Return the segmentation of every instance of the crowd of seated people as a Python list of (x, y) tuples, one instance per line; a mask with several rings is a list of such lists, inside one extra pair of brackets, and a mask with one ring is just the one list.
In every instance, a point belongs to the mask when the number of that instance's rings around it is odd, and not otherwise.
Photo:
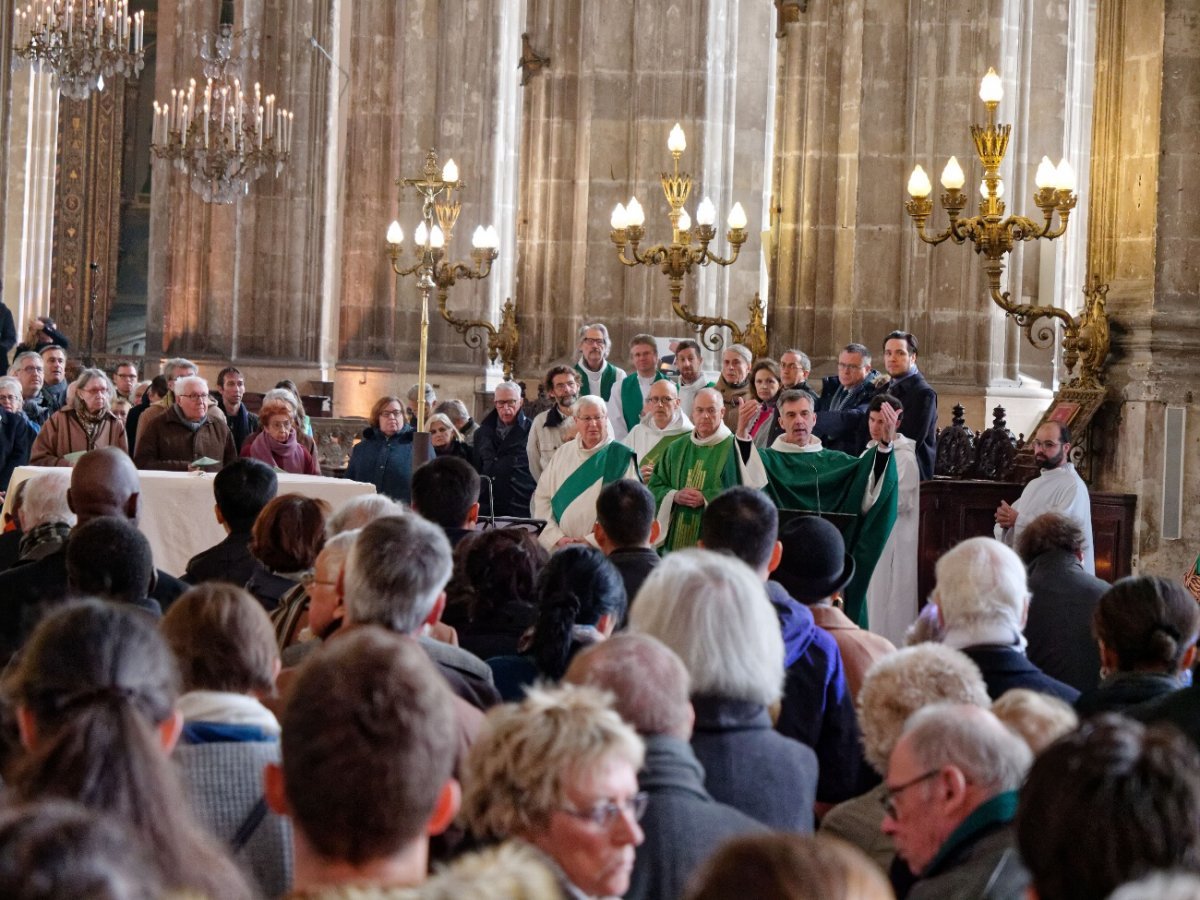
[[(641, 342), (633, 374), (606, 363), (606, 334), (588, 326), (579, 367), (556, 367), (550, 376), (556, 407), (531, 420), (520, 407), (520, 390), (497, 390), (495, 408), (476, 425), (462, 403), (439, 404), (431, 388), (376, 402), (348, 475), (379, 490), (337, 504), (280, 489), (292, 474), (313, 474), (311, 437), (294, 384), (270, 390), (257, 417), (244, 408), (244, 379), (232, 366), (219, 376), (216, 398), (188, 360), (172, 360), (160, 391), (136, 399), (136, 372), (84, 370), (40, 423), (25, 407), (48, 407), (54, 394), (25, 398), (25, 382), (0, 380), (0, 408), (8, 422), (29, 423), (29, 450), (49, 467), (19, 483), (0, 539), (0, 896), (394, 898), (1055, 898), (1194, 896), (1200, 878), (1200, 686), (1191, 686), (1200, 610), (1177, 582), (1143, 574), (1094, 591), (1076, 572), (1080, 537), (1062, 514), (1026, 521), (1018, 553), (991, 536), (964, 540), (936, 563), (936, 586), (909, 646), (898, 648), (843, 607), (857, 565), (841, 532), (819, 517), (782, 520), (768, 493), (747, 484), (713, 492), (699, 507), (698, 546), (655, 552), (661, 512), (624, 449), (552, 510), (592, 503), (592, 530), (548, 548), (526, 515), (536, 486), (531, 462), (556, 438), (536, 430), (570, 429), (578, 389), (622, 391), (625, 425), (639, 390), (678, 405), (687, 391), (658, 389)], [(165, 572), (141, 528), (142, 469), (192, 469), (201, 456), (214, 460), (211, 494), (224, 538)], [(779, 422), (772, 404), (809, 389), (795, 350), (783, 367), (746, 359), (739, 349), (719, 379), (761, 451)], [(581, 409), (590, 440), (561, 430), (559, 447), (584, 459), (613, 444), (597, 394)], [(431, 460), (413, 469), (413, 405), (440, 434)], [(828, 412), (843, 413), (859, 386), (833, 377)], [(32, 384), (59, 363), (43, 354), (17, 355)], [(135, 411), (122, 426), (112, 396), (129, 394)], [(862, 351), (846, 349), (847, 369), (864, 366)], [(681, 347), (681, 371), (704, 378)], [(848, 441), (850, 416), (828, 417)], [(710, 403), (706, 385), (691, 388), (695, 403)]]

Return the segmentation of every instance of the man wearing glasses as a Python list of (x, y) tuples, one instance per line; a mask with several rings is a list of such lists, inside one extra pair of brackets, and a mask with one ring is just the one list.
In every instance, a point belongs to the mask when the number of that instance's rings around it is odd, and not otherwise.
[(208, 385), (205, 379), (192, 375), (177, 378), (174, 387), (174, 402), (165, 413), (152, 420), (136, 441), (134, 461), (139, 469), (182, 471), (197, 469), (216, 471), (238, 458), (232, 434), (227, 425), (208, 413)]
[[(906, 896), (911, 900), (933, 900), (937, 898), (1022, 897), (1030, 879), (1017, 854), (1012, 823), (1017, 807), (1017, 792), (1033, 759), (1028, 745), (1005, 727), (991, 712), (972, 705), (938, 704), (918, 711), (909, 720), (890, 757), (884, 785), (882, 831), (893, 839), (897, 855), (917, 879)], [(893, 865), (893, 880), (906, 880), (898, 870), (900, 863)]]
[(1025, 526), (1045, 512), (1058, 512), (1070, 518), (1083, 532), (1082, 564), (1086, 572), (1095, 575), (1094, 547), (1088, 488), (1070, 461), (1071, 439), (1069, 428), (1060, 422), (1047, 421), (1038, 428), (1033, 442), (1035, 462), (1040, 470), (1039, 475), (1026, 485), (1020, 497), (1011, 505), (1002, 501), (995, 514), (995, 537), (1010, 547), (1015, 547)]
[(491, 489), (482, 490), (480, 496), (480, 514), (525, 518), (529, 516), (530, 503), (537, 482), (530, 471), (527, 447), (531, 422), (522, 409), (521, 389), (514, 381), (503, 381), (494, 390), (494, 410), (483, 419), (476, 432), (474, 444), (474, 465), (481, 475), (491, 479)]
[(818, 414), (813, 434), (821, 440), (825, 449), (838, 450), (857, 457), (867, 445), (867, 407), (874, 393), (873, 384), (868, 377), (871, 371), (872, 356), (868, 348), (862, 344), (851, 343), (843, 347), (838, 357), (838, 374), (823, 378), (821, 394), (813, 410)]
[(579, 345), (580, 359), (575, 368), (580, 380), (580, 395), (589, 394), (599, 396), (607, 403), (610, 399), (615, 385), (625, 377), (625, 371), (606, 361), (611, 348), (611, 340), (606, 326), (600, 322), (582, 326), (579, 335)]
[(646, 403), (649, 409), (649, 414), (644, 421), (636, 425), (622, 443), (634, 450), (637, 458), (642, 479), (648, 482), (656, 463), (671, 443), (692, 431), (693, 423), (682, 411), (678, 391), (673, 382), (661, 379), (651, 386)]

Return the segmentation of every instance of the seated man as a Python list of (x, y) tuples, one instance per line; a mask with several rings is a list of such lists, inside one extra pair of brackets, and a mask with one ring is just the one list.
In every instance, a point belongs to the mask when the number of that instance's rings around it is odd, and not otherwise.
[(596, 503), (597, 520), (593, 531), (597, 544), (621, 574), (626, 590), (626, 597), (630, 605), (647, 576), (659, 562), (661, 557), (651, 547), (658, 533), (653, 496), (646, 487), (631, 479), (622, 479), (606, 486), (600, 493)]
[(175, 387), (175, 402), (166, 412), (146, 424), (146, 416), (142, 417), (138, 428), (144, 427), (137, 439), (134, 461), (140, 469), (176, 471), (187, 471), (197, 467), (207, 470), (217, 470), (235, 461), (238, 457), (232, 434), (224, 422), (209, 414), (207, 382), (197, 375), (178, 378)]
[(94, 597), (116, 603), (124, 603), (138, 607), (157, 617), (163, 612), (160, 604), (149, 595), (154, 586), (155, 577), (151, 548), (148, 541), (128, 519), (106, 516), (93, 519), (73, 529), (66, 550), (68, 593), (81, 598)]
[[(338, 533), (328, 539), (315, 561), (311, 579), (306, 580), (307, 601), (298, 603), (273, 618), (278, 644), (282, 648), (281, 659), (284, 666), (290, 668), (300, 665), (307, 657), (342, 628), (346, 616), (345, 593), (345, 564), (359, 532), (355, 529)], [(300, 629), (303, 614), (307, 614), (307, 625)]]
[(649, 481), (655, 465), (667, 448), (677, 439), (689, 433), (693, 427), (692, 421), (681, 410), (678, 390), (670, 380), (663, 379), (654, 382), (650, 388), (646, 403), (650, 411), (645, 420), (635, 425), (622, 443), (635, 451), (642, 480)]
[(42, 393), (45, 365), (40, 355), (34, 351), (26, 351), (16, 354), (8, 373), (19, 380), (22, 390), (22, 410), (35, 428), (40, 428), (54, 411), (46, 405)]
[[(1028, 898), (1109, 897), (1121, 885), (1149, 872), (1181, 869), (1195, 872), (1200, 853), (1200, 761), (1195, 748), (1172, 728), (1149, 727), (1112, 715), (1091, 720), (1046, 749), (1036, 760), (1021, 790), (1016, 819), (1017, 846), (1033, 878)], [(1145, 893), (1162, 899), (1170, 895)]]
[(381, 629), (369, 628), (342, 637), (309, 660), (296, 677), (282, 716), (281, 763), (267, 765), (264, 778), (267, 803), (276, 812), (290, 817), (293, 824), (294, 876), (292, 889), (308, 897), (341, 889), (416, 885), (425, 880), (428, 864), (428, 839), (449, 827), (459, 807), (460, 790), (452, 775), (456, 746), (453, 697), (416, 644)]
[(690, 745), (695, 715), (689, 696), (689, 674), (678, 656), (654, 637), (626, 633), (594, 645), (575, 656), (563, 680), (571, 684), (588, 685), (613, 694), (615, 711), (645, 740), (646, 753), (637, 784), (649, 799), (641, 824), (646, 841), (636, 854), (630, 885), (623, 897), (652, 899), (681, 897), (692, 874), (724, 841), (735, 836), (766, 831), (763, 825), (733, 807), (716, 802), (704, 787), (704, 772)]
[(36, 475), (21, 482), (22, 496), (18, 516), (22, 532), (16, 562), (22, 564), (37, 561), (62, 550), (72, 527), (76, 524), (76, 518), (66, 501), (70, 483), (70, 474), (64, 471), (53, 471)]
[(471, 464), (457, 457), (437, 457), (414, 471), (412, 482), (412, 509), (425, 519), (442, 528), (453, 548), (465, 537), (474, 533), (480, 510), (480, 477)]
[(594, 395), (584, 395), (575, 406), (575, 419), (579, 432), (577, 438), (561, 446), (539, 480), (532, 502), (533, 516), (548, 522), (539, 536), (539, 542), (550, 551), (574, 543), (594, 543), (592, 532), (596, 517), (596, 499), (604, 486), (622, 478), (638, 478), (633, 450), (613, 440), (608, 425), (607, 406), (604, 400)]
[(225, 529), (227, 537), (219, 543), (189, 559), (183, 579), (192, 585), (211, 581), (224, 581), (242, 586), (263, 566), (250, 552), (251, 529), (259, 513), (276, 494), (278, 486), (277, 476), (270, 466), (258, 460), (245, 458), (236, 460), (216, 474), (213, 480), (215, 504), (214, 513), (219, 524)]
[(1017, 792), (1031, 763), (1032, 754), (1027, 744), (985, 709), (972, 705), (939, 704), (925, 708), (912, 715), (889, 758), (882, 830), (893, 839), (898, 857), (918, 879), (907, 894), (907, 900), (976, 900), (984, 897), (1021, 899), (1030, 877), (1014, 851), (1015, 837), (1011, 823), (1017, 808)]
[(748, 565), (763, 582), (781, 628), (785, 649), (784, 694), (775, 729), (815, 750), (820, 765), (816, 799), (820, 806), (841, 802), (867, 790), (875, 783), (863, 760), (854, 705), (846, 681), (842, 658), (834, 637), (816, 626), (812, 612), (793, 598), (779, 582), (768, 580), (780, 561), (783, 547), (778, 540), (778, 512), (761, 491), (741, 486), (724, 492), (706, 508), (702, 522), (701, 547), (733, 555)]
[(962, 651), (978, 665), (987, 683), (990, 696), (995, 700), (1010, 688), (1021, 687), (1050, 694), (1070, 703), (1078, 699), (1080, 691), (1047, 675), (1025, 657), (1021, 633), (1027, 617), (1029, 598), (1025, 569), (1016, 553), (992, 538), (976, 537), (963, 541), (942, 556), (935, 567), (936, 585), (933, 596), (943, 628), (942, 642)]
[(723, 421), (724, 401), (719, 390), (711, 388), (698, 392), (693, 408), (695, 427), (691, 434), (670, 444), (655, 467), (648, 485), (656, 501), (660, 543), (666, 552), (695, 546), (700, 534), (701, 521), (706, 505), (728, 488), (741, 483), (737, 446), (732, 433)]

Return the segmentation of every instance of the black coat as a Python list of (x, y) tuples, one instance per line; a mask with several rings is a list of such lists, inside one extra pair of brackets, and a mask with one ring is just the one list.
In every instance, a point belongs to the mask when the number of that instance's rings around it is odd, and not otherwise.
[(655, 900), (681, 897), (692, 874), (728, 839), (747, 834), (762, 833), (768, 831), (761, 823), (730, 806), (717, 802), (704, 788), (704, 771), (688, 744), (680, 739), (663, 735), (645, 736), (646, 750), (645, 762), (638, 776), (639, 788), (648, 794), (648, 805), (641, 824), (646, 840), (637, 850), (630, 886), (624, 896), (628, 900)]
[(988, 644), (965, 647), (962, 652), (974, 661), (982, 673), (991, 699), (996, 700), (1011, 688), (1024, 688), (1058, 697), (1071, 705), (1079, 698), (1079, 691), (1072, 687), (1047, 675), (1035, 666), (1021, 653), (1013, 647), (1002, 645)]
[(257, 573), (265, 570), (261, 563), (250, 553), (251, 532), (231, 532), (224, 540), (191, 558), (182, 579), (192, 585), (216, 581), (227, 582), (242, 587)]
[(820, 439), (825, 449), (839, 450), (858, 457), (865, 448), (868, 441), (867, 418), (867, 407), (874, 393), (874, 386), (866, 379), (850, 391), (845, 403), (840, 410), (832, 410), (831, 405), (840, 383), (837, 376), (828, 376), (822, 380), (822, 391), (816, 405), (817, 419), (812, 433)]
[(25, 465), (29, 462), (31, 451), (36, 435), (33, 428), (24, 415), (0, 410), (0, 491), (6, 490), (16, 467)]
[(1028, 563), (1028, 586), (1031, 596), (1028, 617), (1024, 632), (1028, 643), (1026, 654), (1029, 660), (1046, 674), (1083, 692), (1096, 687), (1099, 681), (1100, 660), (1098, 646), (1092, 632), (1092, 618), (1100, 597), (1111, 587), (1108, 583), (1087, 573), (1074, 555), (1062, 550), (1052, 550), (1038, 556)]
[(696, 719), (691, 745), (705, 772), (705, 787), (716, 801), (728, 804), (775, 830), (808, 833), (812, 831), (818, 772), (817, 756), (810, 747), (774, 731), (766, 708), (756, 703), (701, 696), (693, 696)]
[(480, 516), (494, 515), (526, 518), (530, 517), (530, 502), (537, 484), (529, 469), (527, 442), (532, 422), (522, 411), (518, 411), (517, 417), (506, 435), (502, 439), (497, 430), (499, 419), (494, 409), (480, 424), (474, 438), (474, 465), (481, 475), (491, 479), (491, 493), (485, 485), (481, 487), (480, 502)]
[(879, 392), (894, 395), (903, 405), (903, 413), (898, 432), (914, 441), (916, 457), (922, 481), (933, 477), (936, 452), (937, 394), (918, 370), (909, 375), (892, 381), (879, 388)]

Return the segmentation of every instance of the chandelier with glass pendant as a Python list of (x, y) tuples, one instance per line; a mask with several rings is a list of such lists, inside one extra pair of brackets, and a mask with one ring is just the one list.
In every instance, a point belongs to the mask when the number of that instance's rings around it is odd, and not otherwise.
[(290, 155), (294, 113), (278, 105), (275, 94), (264, 94), (261, 83), (247, 84), (239, 74), (243, 58), (233, 56), (234, 33), (232, 22), (221, 22), (215, 41), (206, 34), (200, 54), (204, 64), (205, 83), (202, 87), (192, 78), (186, 88), (172, 89), (166, 103), (155, 102), (151, 149), (156, 158), (170, 160), (176, 169), (190, 176), (191, 187), (208, 203), (229, 204), (248, 194), (250, 184), (271, 169), (278, 177)]
[(144, 11), (129, 14), (129, 0), (32, 0), (23, 7), (17, 6), (13, 12), (14, 52), (17, 59), (28, 63), (37, 71), (48, 71), (55, 77), (59, 92), (72, 100), (86, 100), (93, 90), (103, 90), (105, 78), (119, 77), (136, 78), (144, 67)]

